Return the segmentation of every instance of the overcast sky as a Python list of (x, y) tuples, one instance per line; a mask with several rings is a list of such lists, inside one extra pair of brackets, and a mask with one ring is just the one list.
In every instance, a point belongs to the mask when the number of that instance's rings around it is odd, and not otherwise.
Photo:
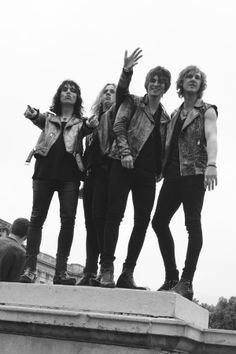
[[(34, 159), (30, 166), (25, 166), (24, 162), (30, 150), (34, 146), (40, 131), (23, 116), (27, 103), (45, 112), (49, 108), (52, 98), (60, 83), (67, 78), (73, 79), (80, 85), (85, 109), (85, 115), (89, 115), (89, 110), (98, 93), (106, 82), (117, 82), (122, 68), (125, 49), (130, 52), (139, 46), (143, 51), (143, 56), (135, 68), (130, 90), (133, 94), (144, 95), (144, 82), (147, 71), (158, 64), (164, 66), (172, 72), (172, 85), (162, 101), (170, 114), (181, 102), (176, 93), (175, 83), (179, 72), (186, 66), (192, 64), (198, 65), (207, 75), (208, 83), (204, 96), (205, 102), (217, 104), (219, 110), (218, 129), (219, 152), (217, 161), (218, 165), (219, 185), (215, 191), (206, 193), (202, 217), (204, 241), (194, 281), (195, 296), (201, 303), (216, 304), (220, 296), (226, 297), (235, 296), (236, 246), (235, 220), (236, 216), (236, 200), (235, 183), (236, 179), (235, 140), (236, 118), (235, 114), (236, 68), (235, 34), (236, 30), (236, 6), (234, 0), (162, 0), (20, 0), (8, 0), (1, 4), (0, 25), (1, 64), (0, 68), (1, 128), (0, 149), (1, 153), (0, 218), (10, 222), (20, 216), (30, 218), (32, 203), (32, 176), (34, 164)], [(164, 268), (155, 234), (149, 226), (144, 246), (135, 271), (135, 279), (138, 285), (146, 285), (155, 291), (164, 281)], [(41, 251), (55, 256), (59, 229), (59, 204), (55, 194), (44, 228)], [(132, 203), (129, 201), (125, 217), (121, 225), (115, 264), (115, 277), (119, 275), (126, 256), (127, 245), (133, 222)], [(81, 199), (78, 206), (75, 234), (69, 262), (84, 264), (85, 258), (85, 231)], [(179, 271), (183, 269), (187, 243), (187, 235), (184, 224), (182, 207), (174, 217), (171, 225), (176, 245), (176, 255)], [(157, 186), (157, 196), (161, 185), (160, 182)]]

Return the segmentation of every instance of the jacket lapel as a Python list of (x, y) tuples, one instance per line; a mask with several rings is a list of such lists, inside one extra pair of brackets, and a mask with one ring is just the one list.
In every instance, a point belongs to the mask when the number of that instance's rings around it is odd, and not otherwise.
[(203, 101), (199, 99), (200, 100), (197, 100), (195, 104), (193, 109), (192, 110), (188, 115), (183, 125), (182, 130), (183, 130), (192, 123), (192, 122), (199, 114), (199, 109), (202, 105), (203, 107)]
[[(153, 123), (154, 123), (154, 119), (153, 116), (150, 111), (149, 106), (147, 103), (148, 102), (147, 95), (145, 95), (142, 102), (141, 103), (142, 109), (143, 107), (144, 112), (147, 116), (149, 120)], [(160, 103), (162, 110), (160, 121), (160, 123), (166, 123), (170, 121), (170, 119), (162, 104)]]

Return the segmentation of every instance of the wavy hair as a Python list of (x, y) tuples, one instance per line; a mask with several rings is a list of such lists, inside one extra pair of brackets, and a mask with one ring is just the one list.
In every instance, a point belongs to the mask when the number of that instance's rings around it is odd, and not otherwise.
[(183, 83), (185, 76), (191, 72), (195, 73), (198, 72), (200, 73), (201, 77), (201, 84), (197, 95), (199, 99), (200, 98), (203, 96), (203, 93), (207, 86), (207, 83), (206, 74), (198, 68), (198, 67), (194, 65), (190, 65), (181, 71), (178, 78), (176, 82), (176, 87), (179, 98), (184, 96)]
[(115, 85), (117, 84), (112, 83), (107, 83), (102, 89), (99, 93), (96, 99), (91, 108), (91, 111), (92, 115), (99, 115), (101, 113), (102, 109), (102, 97), (105, 90), (107, 86), (112, 85), (116, 91), (117, 86)]
[(82, 116), (83, 110), (81, 94), (81, 91), (79, 86), (75, 81), (71, 80), (64, 80), (60, 85), (57, 90), (56, 94), (54, 95), (50, 109), (53, 112), (57, 115), (61, 115), (61, 102), (60, 97), (62, 89), (65, 85), (68, 85), (76, 87), (77, 99), (75, 103), (74, 110), (73, 114), (77, 117), (79, 118)]
[(170, 86), (171, 82), (171, 74), (168, 70), (161, 66), (157, 66), (149, 71), (146, 76), (146, 77), (144, 86), (147, 92), (148, 88), (148, 85), (155, 75), (157, 75), (159, 80), (161, 80), (165, 85), (165, 93), (166, 93)]

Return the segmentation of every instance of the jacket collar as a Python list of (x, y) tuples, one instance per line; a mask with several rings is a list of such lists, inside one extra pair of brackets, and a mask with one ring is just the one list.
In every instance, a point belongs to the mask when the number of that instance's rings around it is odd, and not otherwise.
[[(154, 122), (153, 116), (150, 111), (148, 103), (148, 96), (146, 93), (145, 95), (141, 100), (141, 105), (144, 110), (145, 113), (152, 122)], [(161, 110), (162, 110), (161, 114), (160, 123), (166, 123), (170, 121), (170, 118), (161, 102), (160, 101)]]
[[(66, 125), (68, 126), (72, 126), (72, 125), (76, 124), (82, 120), (74, 116), (72, 116), (72, 118), (68, 121)], [(58, 123), (60, 125), (61, 125), (61, 121), (59, 116), (52, 114), (54, 115), (50, 115), (49, 119), (51, 122)]]
[[(182, 130), (190, 124), (199, 114), (199, 110), (204, 104), (203, 100), (202, 99), (198, 99), (195, 104), (194, 107), (189, 114), (187, 118), (186, 118), (182, 128)], [(175, 110), (172, 116), (173, 125), (174, 124), (181, 111), (184, 103), (182, 103), (179, 108)]]

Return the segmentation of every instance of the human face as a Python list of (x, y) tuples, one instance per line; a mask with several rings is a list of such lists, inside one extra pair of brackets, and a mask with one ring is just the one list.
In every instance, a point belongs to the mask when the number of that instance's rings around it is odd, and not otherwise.
[(165, 83), (160, 79), (159, 79), (158, 75), (154, 75), (151, 79), (148, 84), (147, 91), (148, 95), (150, 96), (154, 96), (158, 98), (161, 98), (163, 95), (165, 91)]
[(75, 105), (77, 98), (77, 90), (75, 86), (74, 85), (66, 84), (62, 87), (61, 91), (60, 98), (62, 104), (66, 104)]
[(114, 86), (112, 85), (108, 85), (104, 88), (102, 96), (102, 103), (106, 103), (106, 104), (108, 103), (113, 104), (115, 101), (115, 96), (116, 90)]
[(202, 79), (201, 77), (201, 73), (197, 71), (189, 71), (185, 76), (183, 80), (183, 91), (187, 93), (197, 94), (199, 91), (201, 84)]

